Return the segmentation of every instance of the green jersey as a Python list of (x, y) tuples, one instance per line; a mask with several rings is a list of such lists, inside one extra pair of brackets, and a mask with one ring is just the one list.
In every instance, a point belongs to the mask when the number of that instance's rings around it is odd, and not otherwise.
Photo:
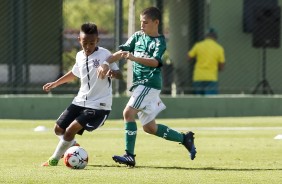
[(156, 59), (159, 63), (158, 67), (152, 67), (146, 66), (136, 62), (133, 62), (133, 84), (132, 89), (139, 85), (143, 85), (149, 87), (160, 90), (162, 87), (162, 76), (161, 71), (162, 61), (162, 57), (166, 49), (165, 37), (162, 35), (156, 37), (152, 37), (147, 35), (142, 31), (136, 32), (128, 39), (126, 43), (120, 46), (120, 50), (132, 52), (135, 57), (152, 58)]

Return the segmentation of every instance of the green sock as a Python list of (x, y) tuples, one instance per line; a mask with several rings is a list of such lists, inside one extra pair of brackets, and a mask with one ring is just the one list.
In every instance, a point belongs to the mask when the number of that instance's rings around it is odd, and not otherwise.
[(125, 125), (125, 135), (126, 151), (131, 154), (134, 155), (134, 151), (136, 138), (137, 134), (137, 127), (136, 122), (126, 122)]
[(179, 132), (172, 129), (171, 129), (165, 125), (159, 124), (157, 124), (158, 128), (156, 134), (156, 136), (164, 138), (164, 139), (176, 142), (178, 142), (182, 143), (183, 141), (183, 134), (182, 134)]

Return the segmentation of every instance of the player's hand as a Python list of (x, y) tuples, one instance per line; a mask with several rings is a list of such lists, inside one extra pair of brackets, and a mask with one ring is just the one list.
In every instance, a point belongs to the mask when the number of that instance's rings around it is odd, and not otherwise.
[(99, 66), (97, 70), (98, 78), (103, 79), (106, 77), (107, 73), (109, 70), (109, 66), (105, 64), (103, 64)]
[(49, 82), (51, 83), (47, 83), (43, 86), (43, 90), (47, 92), (48, 92), (52, 89), (56, 87), (57, 87), (55, 82)]
[(106, 75), (111, 78), (114, 78), (115, 76), (115, 75), (114, 71), (110, 70), (109, 69)]
[(119, 71), (121, 70), (110, 70), (107, 72), (107, 76), (111, 78), (120, 79), (124, 78), (123, 77), (121, 72)]
[(123, 51), (122, 53), (122, 57), (126, 59), (133, 60), (134, 60), (134, 58), (133, 54), (127, 51)]

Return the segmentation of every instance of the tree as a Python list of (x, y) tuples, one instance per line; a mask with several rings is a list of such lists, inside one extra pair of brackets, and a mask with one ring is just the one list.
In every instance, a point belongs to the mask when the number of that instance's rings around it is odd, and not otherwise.
[[(64, 20), (64, 30), (75, 30), (79, 29), (80, 25), (85, 22), (95, 22), (97, 25), (101, 33), (106, 33), (113, 34), (114, 32), (115, 6), (115, 0), (79, 0), (81, 1), (73, 0), (64, 0), (63, 12)], [(136, 15), (135, 13), (136, 22), (139, 22), (139, 15), (140, 11), (146, 7), (154, 5), (154, 0), (142, 1), (144, 0), (136, 0)], [(123, 23), (124, 21), (123, 30), (127, 33), (128, 16), (128, 12), (129, 0), (123, 0)], [(139, 29), (139, 24), (137, 24), (135, 28)]]

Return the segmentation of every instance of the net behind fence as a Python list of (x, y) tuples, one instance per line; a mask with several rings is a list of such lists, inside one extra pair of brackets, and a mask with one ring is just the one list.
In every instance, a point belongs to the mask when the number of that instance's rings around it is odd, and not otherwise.
[[(218, 42), (224, 48), (225, 58), (225, 68), (218, 76), (219, 94), (282, 94), (282, 87), (280, 83), (282, 63), (282, 54), (280, 46), (281, 25), (280, 10), (281, 0), (238, 0), (234, 1), (210, 0), (187, 1), (153, 0), (146, 1), (136, 0), (83, 0), (79, 1), (71, 0), (51, 0), (47, 1), (29, 0), (2, 0), (0, 3), (1, 7), (0, 52), (1, 57), (0, 64), (0, 94), (43, 94), (42, 87), (46, 82), (54, 81), (71, 69), (75, 61), (75, 55), (81, 48), (77, 40), (80, 25), (85, 22), (94, 22), (98, 25), (100, 41), (99, 45), (108, 49), (114, 53), (117, 49), (118, 42), (123, 43), (127, 40), (131, 21), (135, 22), (133, 27), (136, 31), (140, 29), (139, 14), (142, 9), (149, 6), (157, 6), (161, 9), (163, 17), (160, 31), (165, 35), (167, 42), (167, 50), (163, 58), (163, 87), (162, 94), (173, 95), (194, 94), (193, 77), (197, 60), (188, 61), (188, 51), (198, 42), (204, 39), (208, 29), (213, 27), (218, 35)], [(124, 74), (124, 81), (114, 81), (114, 94), (126, 95), (127, 73), (127, 66), (126, 61), (120, 61), (119, 65)], [(74, 94), (78, 91), (79, 81), (77, 80), (71, 83), (63, 85), (53, 91), (53, 93)], [(130, 13), (130, 5), (133, 5), (134, 11)], [(123, 16), (117, 17), (117, 11)], [(117, 40), (120, 35), (116, 34), (121, 34), (121, 40)], [(120, 4), (122, 9), (118, 10)]]

